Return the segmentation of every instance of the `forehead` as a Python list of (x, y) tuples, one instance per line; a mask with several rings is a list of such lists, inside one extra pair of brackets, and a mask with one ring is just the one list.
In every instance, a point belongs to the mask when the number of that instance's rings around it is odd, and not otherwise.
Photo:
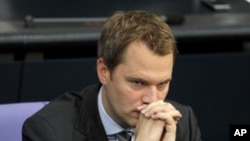
[(136, 63), (154, 63), (154, 67), (155, 66), (162, 64), (162, 63), (165, 64), (168, 62), (171, 63), (173, 63), (173, 53), (169, 53), (164, 55), (160, 55), (156, 53), (148, 47), (148, 45), (144, 42), (140, 40), (136, 40), (132, 42), (127, 46), (127, 48), (124, 52), (123, 59), (125, 63), (128, 62), (134, 62), (139, 61)]
[(163, 76), (165, 80), (167, 78), (165, 77), (171, 78), (172, 74), (173, 62), (173, 55), (172, 53), (165, 55), (161, 56), (154, 53), (148, 48), (144, 42), (140, 41), (136, 41), (129, 44), (129, 45), (125, 53), (124, 52), (123, 61), (116, 67), (119, 71), (119, 73), (124, 73), (125, 75), (129, 75), (144, 78), (154, 78), (159, 79)]

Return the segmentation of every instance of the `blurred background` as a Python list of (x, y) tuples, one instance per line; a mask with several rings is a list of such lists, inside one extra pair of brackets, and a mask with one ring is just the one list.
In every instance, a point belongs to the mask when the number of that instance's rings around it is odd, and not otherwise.
[(116, 1), (108, 0), (104, 1), (98, 0), (52, 0), (0, 0), (0, 104), (40, 101), (49, 101), (67, 91), (72, 91), (79, 90), (88, 85), (98, 82), (95, 70), (95, 64), (97, 43), (102, 25), (106, 18), (116, 11), (141, 10), (149, 11), (163, 17), (170, 26), (174, 35), (175, 35), (180, 53), (178, 56), (174, 69), (173, 80), (170, 91), (167, 98), (172, 99), (191, 106), (196, 114), (202, 133), (203, 141), (225, 141), (229, 140), (229, 126), (232, 124), (250, 124), (250, 3), (246, 0), (227, 0), (219, 1), (220, 5), (211, 5), (201, 0), (138, 0)]

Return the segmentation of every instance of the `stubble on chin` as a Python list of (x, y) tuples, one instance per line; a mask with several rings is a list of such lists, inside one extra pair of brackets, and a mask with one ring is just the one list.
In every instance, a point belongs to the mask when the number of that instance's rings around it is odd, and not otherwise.
[(141, 113), (137, 111), (133, 111), (131, 115), (130, 124), (131, 128), (135, 128), (139, 120), (140, 114)]

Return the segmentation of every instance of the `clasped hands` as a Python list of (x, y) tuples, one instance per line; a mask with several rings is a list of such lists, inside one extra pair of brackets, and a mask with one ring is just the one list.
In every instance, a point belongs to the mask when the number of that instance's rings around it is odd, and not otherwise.
[(176, 127), (177, 121), (182, 117), (181, 113), (177, 110), (175, 108), (172, 104), (159, 100), (161, 101), (156, 101), (149, 104), (145, 104), (138, 107), (137, 109), (140, 113), (139, 119), (136, 126), (135, 133), (135, 141), (175, 141), (176, 135)]

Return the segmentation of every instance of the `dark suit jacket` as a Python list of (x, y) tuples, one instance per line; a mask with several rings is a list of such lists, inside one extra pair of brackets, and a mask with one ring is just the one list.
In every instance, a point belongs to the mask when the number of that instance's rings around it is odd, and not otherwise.
[[(74, 93), (67, 93), (59, 97), (52, 101), (42, 109), (32, 116), (26, 120), (23, 126), (23, 141), (108, 141), (105, 132), (104, 128), (102, 124), (98, 110), (97, 103), (97, 96), (100, 86), (95, 85), (85, 88), (83, 91)], [(176, 141), (200, 141), (200, 131), (198, 127), (196, 118), (191, 108), (177, 103), (173, 101), (168, 101), (171, 103), (182, 113), (182, 118), (179, 120), (177, 128), (177, 137)]]

